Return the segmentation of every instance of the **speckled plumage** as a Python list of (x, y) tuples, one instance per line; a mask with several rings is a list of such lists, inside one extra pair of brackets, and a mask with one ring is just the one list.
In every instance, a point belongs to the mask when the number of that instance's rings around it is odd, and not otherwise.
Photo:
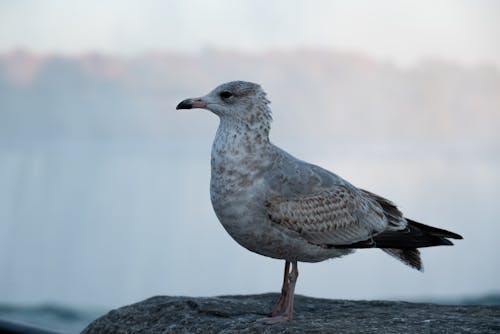
[[(284, 290), (287, 278), (288, 262), (294, 264), (295, 271), (297, 261), (316, 262), (345, 255), (357, 248), (378, 247), (407, 264), (418, 269), (422, 268), (417, 247), (451, 244), (445, 237), (461, 238), (454, 233), (434, 228), (405, 219), (393, 203), (377, 195), (355, 187), (340, 177), (318, 166), (299, 160), (271, 143), (269, 139), (270, 124), (272, 119), (266, 95), (259, 85), (249, 82), (235, 81), (220, 85), (207, 95), (200, 98), (183, 100), (177, 109), (206, 108), (220, 117), (220, 124), (212, 147), (210, 195), (213, 207), (219, 220), (234, 240), (249, 250), (269, 257), (286, 260)], [(278, 303), (277, 307), (281, 313), (283, 308)], [(281, 302), (294, 305), (291, 301)], [(283, 292), (283, 301), (287, 298)]]

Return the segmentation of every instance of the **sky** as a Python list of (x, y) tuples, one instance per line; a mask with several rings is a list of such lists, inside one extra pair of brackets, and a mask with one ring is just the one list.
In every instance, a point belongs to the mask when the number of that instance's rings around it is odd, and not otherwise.
[(106, 1), (22, 0), (14, 1), (0, 0), (0, 54), (19, 48), (41, 53), (55, 53), (74, 54), (98, 52), (134, 55), (150, 51), (169, 51), (194, 52), (209, 48), (219, 48), (252, 52), (276, 49), (317, 48), (359, 53), (401, 65), (410, 65), (428, 58), (444, 60), (467, 65), (486, 63), (500, 65), (500, 1), (488, 0), (443, 0), (439, 1), (357, 0), (350, 1), (258, 0), (216, 0), (212, 1), (194, 0), (177, 1), (159, 0), (110, 0)]

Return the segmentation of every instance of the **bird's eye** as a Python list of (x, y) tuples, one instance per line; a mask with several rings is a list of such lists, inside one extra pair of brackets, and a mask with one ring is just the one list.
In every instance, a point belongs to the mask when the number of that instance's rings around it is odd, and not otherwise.
[(231, 92), (227, 91), (223, 91), (219, 94), (221, 98), (226, 99), (227, 99), (233, 96), (233, 94)]

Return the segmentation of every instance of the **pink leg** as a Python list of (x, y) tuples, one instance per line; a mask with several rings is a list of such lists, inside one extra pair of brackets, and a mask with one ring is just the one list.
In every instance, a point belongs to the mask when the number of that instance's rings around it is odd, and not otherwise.
[(284, 276), (281, 294), (277, 303), (274, 307), (272, 311), (272, 316), (276, 316), (281, 314), (285, 311), (285, 307), (287, 299), (288, 299), (289, 279), (289, 274), (290, 276), (289, 269), (290, 263), (291, 262), (287, 261), (285, 263)]
[[(291, 320), (293, 316), (294, 294), (295, 286), (298, 276), (298, 266), (297, 261), (292, 261), (292, 268), (291, 272), (287, 275), (289, 263), (288, 260), (285, 265), (285, 275), (286, 285), (284, 281), (282, 294), (279, 299), (278, 303), (273, 310), (273, 316), (269, 318), (258, 319), (258, 322), (271, 325), (272, 324), (280, 323), (285, 322)], [(275, 314), (275, 311), (281, 311), (277, 314)], [(283, 293), (284, 290), (287, 293)]]

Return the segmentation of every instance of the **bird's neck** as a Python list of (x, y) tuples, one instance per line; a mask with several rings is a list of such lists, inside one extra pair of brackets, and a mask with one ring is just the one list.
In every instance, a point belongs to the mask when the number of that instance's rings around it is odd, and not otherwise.
[(212, 148), (212, 164), (223, 163), (223, 164), (232, 163), (237, 163), (243, 161), (255, 161), (263, 158), (268, 153), (270, 145), (269, 136), (269, 125), (261, 123), (253, 125), (235, 120), (222, 118), (219, 125)]

